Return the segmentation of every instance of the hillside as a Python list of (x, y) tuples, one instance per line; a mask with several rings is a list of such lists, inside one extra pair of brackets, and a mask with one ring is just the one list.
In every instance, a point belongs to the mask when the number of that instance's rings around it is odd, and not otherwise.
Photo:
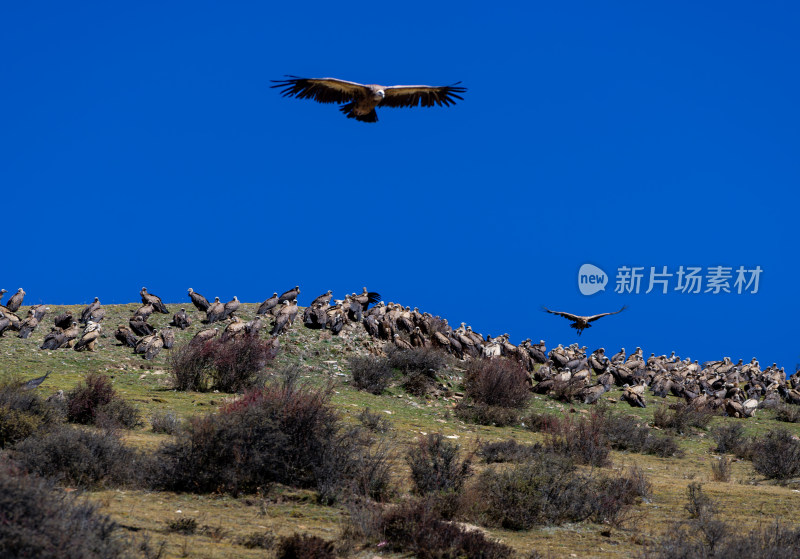
[[(533, 551), (551, 557), (630, 557), (643, 553), (678, 521), (687, 520), (686, 502), (687, 486), (693, 482), (703, 483), (703, 492), (718, 503), (717, 519), (729, 523), (741, 532), (767, 525), (777, 517), (795, 524), (800, 510), (800, 486), (793, 479), (782, 485), (758, 475), (750, 461), (734, 458), (729, 482), (713, 481), (711, 465), (718, 460), (711, 431), (717, 426), (740, 423), (748, 436), (757, 436), (780, 427), (800, 436), (800, 424), (776, 421), (774, 410), (763, 409), (747, 420), (715, 415), (704, 428), (692, 428), (674, 435), (684, 456), (662, 457), (612, 449), (610, 465), (599, 468), (580, 466), (587, 474), (618, 474), (638, 465), (653, 486), (650, 496), (637, 502), (623, 521), (613, 525), (588, 521), (518, 530), (482, 527), (488, 536), (508, 544), (523, 558)], [(409, 467), (404, 455), (421, 436), (437, 432), (471, 452), (483, 443), (515, 439), (520, 445), (546, 441), (547, 435), (519, 424), (503, 427), (479, 425), (461, 420), (453, 411), (463, 395), (466, 363), (453, 358), (437, 375), (442, 388), (430, 397), (413, 396), (401, 387), (398, 373), (382, 396), (355, 389), (347, 361), (354, 356), (381, 353), (384, 343), (371, 338), (360, 324), (347, 324), (340, 335), (304, 328), (300, 317), (281, 337), (277, 356), (267, 367), (273, 372), (291, 364), (301, 367), (301, 379), (316, 387), (335, 382), (331, 401), (344, 421), (356, 426), (365, 407), (379, 414), (391, 423), (388, 433), (377, 435), (395, 448), (392, 476), (400, 492), (392, 500), (397, 503), (410, 495)], [(275, 485), (261, 493), (233, 495), (229, 493), (196, 494), (122, 488), (86, 491), (86, 495), (133, 535), (149, 535), (151, 542), (166, 542), (164, 557), (265, 557), (264, 549), (249, 549), (241, 543), (254, 534), (269, 532), (281, 537), (301, 532), (337, 541), (348, 519), (348, 510), (341, 502), (330, 506), (317, 503), (315, 490)], [(38, 349), (55, 316), (67, 309), (77, 316), (84, 306), (54, 306), (30, 339), (19, 339), (13, 331), (0, 338), (0, 381), (25, 380), (51, 373), (37, 390), (43, 397), (74, 388), (88, 373), (101, 373), (112, 378), (114, 390), (141, 411), (144, 426), (121, 432), (126, 444), (150, 452), (172, 437), (152, 432), (148, 419), (156, 412), (174, 411), (181, 420), (214, 411), (236, 395), (211, 392), (182, 392), (171, 389), (167, 349), (148, 362), (114, 340), (114, 328), (125, 323), (140, 304), (107, 305), (102, 337), (95, 352)], [(633, 408), (622, 400), (622, 390), (615, 387), (600, 398), (610, 411), (653, 426), (658, 407), (681, 401), (675, 397), (657, 398), (647, 394), (647, 408)], [(590, 417), (597, 404), (564, 403), (543, 394), (534, 394), (520, 418), (535, 413), (571, 418)], [(202, 315), (189, 305), (167, 305), (172, 313), (184, 306), (194, 323), (185, 331), (176, 330), (176, 347), (187, 342), (202, 327)], [(373, 544), (366, 547), (356, 544), (350, 554), (355, 557), (404, 557), (408, 553), (390, 553)], [(170, 530), (170, 525), (182, 518), (195, 519), (198, 528), (189, 535)], [(258, 305), (244, 303), (236, 314), (246, 321), (253, 318)], [(152, 314), (150, 321), (157, 329), (166, 325), (173, 315)], [(489, 467), (476, 456), (473, 464), (477, 475)], [(27, 306), (17, 313), (24, 318)]]

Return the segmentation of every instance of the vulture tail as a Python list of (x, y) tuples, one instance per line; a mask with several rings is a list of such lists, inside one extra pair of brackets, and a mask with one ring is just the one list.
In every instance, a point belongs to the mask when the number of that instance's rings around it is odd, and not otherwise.
[(345, 114), (349, 118), (353, 118), (359, 121), (372, 123), (378, 121), (377, 113), (374, 109), (369, 113), (365, 115), (358, 115), (353, 112), (353, 110), (356, 104), (355, 102), (351, 102), (340, 107), (340, 111)]

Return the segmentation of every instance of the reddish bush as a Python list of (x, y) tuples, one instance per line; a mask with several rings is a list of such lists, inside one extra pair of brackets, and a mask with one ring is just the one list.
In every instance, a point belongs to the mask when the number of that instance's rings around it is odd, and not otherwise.
[(90, 373), (85, 376), (84, 382), (68, 393), (67, 398), (67, 417), (70, 422), (82, 424), (89, 424), (93, 423), (101, 407), (111, 402), (116, 396), (110, 378), (104, 375), (94, 373)]
[(521, 408), (525, 406), (531, 397), (527, 373), (520, 363), (502, 358), (493, 359), (478, 359), (470, 362), (464, 378), (465, 394), (476, 402), (492, 406), (512, 408)]

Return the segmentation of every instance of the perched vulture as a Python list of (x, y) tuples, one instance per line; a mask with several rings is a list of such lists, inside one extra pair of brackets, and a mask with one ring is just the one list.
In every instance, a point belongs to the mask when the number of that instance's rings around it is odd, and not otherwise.
[(89, 318), (92, 314), (94, 312), (101, 307), (98, 297), (95, 297), (93, 302), (89, 306), (85, 307), (81, 314), (80, 321), (78, 321), (82, 324), (86, 324), (89, 320)]
[(206, 313), (206, 323), (210, 324), (218, 321), (222, 319), (224, 312), (224, 305), (220, 302), (219, 297), (215, 297), (215, 301), (211, 303)]
[(210, 304), (206, 298), (200, 294), (195, 292), (192, 288), (188, 288), (188, 293), (191, 300), (194, 305), (199, 311), (205, 312), (209, 309)]
[(154, 307), (157, 312), (164, 314), (169, 314), (168, 310), (159, 297), (148, 293), (146, 288), (142, 287), (140, 291), (141, 299), (143, 304), (150, 304)]
[(141, 317), (132, 317), (129, 321), (129, 325), (132, 330), (135, 334), (139, 336), (143, 336), (152, 335), (154, 331), (153, 327), (149, 324), (148, 324), (146, 320)]
[(5, 331), (11, 329), (11, 322), (1, 310), (0, 313), (0, 336), (1, 338)]
[(31, 307), (29, 311), (29, 315), (33, 314), (37, 321), (41, 321), (50, 309), (50, 308), (40, 304), (41, 305), (35, 305)]
[(329, 305), (330, 301), (332, 297), (332, 290), (328, 290), (327, 292), (319, 296), (313, 300), (309, 306), (310, 307), (320, 306), (324, 306)]
[(63, 330), (57, 327), (53, 327), (50, 332), (46, 335), (40, 348), (40, 349), (51, 350), (57, 349), (67, 342), (66, 336)]
[(12, 312), (16, 312), (21, 306), (26, 292), (20, 287), (17, 292), (9, 299), (5, 306), (8, 310)]
[(186, 314), (185, 308), (181, 308), (179, 312), (174, 314), (173, 319), (171, 325), (175, 326), (183, 330), (190, 326), (192, 321), (190, 317)]
[(155, 307), (149, 303), (144, 304), (135, 311), (133, 317), (139, 317), (146, 320), (152, 315), (155, 310)]
[(2, 301), (2, 297), (7, 293), (7, 291), (6, 289), (0, 289), (0, 301)]
[(95, 351), (95, 346), (97, 341), (101, 335), (101, 329), (100, 325), (93, 322), (94, 321), (89, 321), (79, 341), (75, 344), (74, 349), (76, 351), (80, 351), (84, 350)]
[(202, 344), (216, 337), (218, 330), (217, 328), (209, 328), (199, 331), (190, 341), (190, 345)]
[(624, 305), (620, 310), (613, 312), (605, 313), (589, 316), (580, 316), (565, 312), (552, 311), (543, 306), (543, 310), (549, 313), (564, 317), (571, 321), (570, 327), (577, 330), (578, 335), (580, 335), (584, 329), (592, 327), (590, 323), (603, 317), (620, 313), (627, 308)]
[(366, 85), (333, 78), (301, 78), (289, 75), (286, 80), (273, 80), (273, 88), (280, 88), (280, 93), (285, 97), (296, 97), (300, 99), (309, 99), (322, 103), (336, 103), (343, 104), (340, 109), (346, 116), (364, 122), (378, 122), (376, 107), (411, 107), (418, 106), (429, 107), (455, 104), (456, 99), (464, 100), (459, 94), (466, 92), (466, 88), (458, 86), (459, 82), (446, 86), (408, 85), (386, 86), (371, 84)]
[(277, 303), (280, 304), (286, 301), (291, 301), (297, 298), (300, 292), (299, 286), (295, 286), (294, 288), (287, 291), (282, 294), (278, 299)]
[(225, 303), (223, 312), (222, 319), (225, 319), (234, 314), (239, 307), (240, 303), (237, 297), (238, 296), (234, 296), (232, 300)]
[(123, 325), (120, 325), (115, 333), (115, 338), (122, 343), (122, 345), (130, 347), (135, 348), (137, 344), (137, 339), (133, 332), (130, 328)]
[(38, 325), (39, 321), (36, 319), (35, 314), (30, 314), (21, 324), (20, 330), (18, 336), (20, 338), (24, 339), (28, 338)]
[(166, 328), (161, 330), (160, 334), (163, 344), (163, 348), (167, 349), (171, 349), (174, 345), (175, 341), (175, 336), (174, 331), (170, 328)]
[(278, 304), (278, 296), (277, 292), (274, 292), (272, 297), (269, 298), (262, 302), (257, 311), (256, 315), (261, 315), (266, 314), (276, 307)]

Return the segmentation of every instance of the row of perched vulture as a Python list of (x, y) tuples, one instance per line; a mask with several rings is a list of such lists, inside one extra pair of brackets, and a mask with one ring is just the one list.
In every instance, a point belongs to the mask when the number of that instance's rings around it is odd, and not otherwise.
[[(336, 336), (344, 329), (363, 329), (382, 346), (389, 344), (404, 349), (431, 347), (462, 360), (504, 358), (516, 361), (528, 373), (532, 390), (538, 393), (563, 395), (588, 403), (596, 402), (614, 386), (623, 387), (622, 398), (632, 406), (646, 407), (648, 393), (657, 398), (670, 394), (684, 399), (693, 406), (715, 409), (732, 416), (751, 417), (757, 409), (783, 402), (800, 405), (800, 370), (787, 379), (784, 369), (774, 364), (762, 370), (756, 360), (734, 363), (729, 358), (700, 364), (687, 358), (650, 355), (646, 360), (640, 347), (627, 356), (624, 348), (611, 357), (606, 356), (603, 347), (587, 354), (586, 347), (559, 345), (548, 352), (544, 340), (533, 344), (529, 338), (514, 346), (507, 335), (485, 337), (464, 323), (454, 330), (446, 319), (393, 303), (382, 303), (380, 294), (363, 289), (361, 294), (352, 293), (339, 300), (332, 300), (332, 290), (317, 297), (303, 310), (302, 319), (305, 328), (326, 329)], [(205, 326), (196, 333), (190, 343), (203, 343), (219, 336), (223, 341), (242, 335), (259, 335), (269, 319), (273, 321), (268, 332), (277, 347), (277, 338), (293, 324), (299, 313), (297, 298), (301, 291), (297, 285), (280, 295), (276, 292), (260, 304), (253, 319), (245, 323), (237, 314), (240, 304), (237, 297), (223, 304), (217, 296), (212, 303), (189, 287), (188, 298), (202, 316), (200, 322)], [(171, 349), (175, 339), (172, 328), (187, 329), (193, 325), (192, 315), (183, 307), (174, 314), (168, 326), (159, 330), (147, 322), (152, 313), (170, 314), (167, 305), (143, 287), (140, 292), (142, 304), (131, 316), (127, 325), (119, 325), (114, 336), (118, 341), (146, 359), (152, 359), (163, 349)], [(78, 351), (95, 351), (105, 313), (96, 297), (77, 318), (66, 312), (54, 317), (54, 324), (41, 345), (42, 349), (72, 348)], [(31, 306), (24, 320), (14, 313), (21, 308), (25, 292), (20, 288), (0, 309), (0, 337), (7, 330), (19, 331), (19, 338), (28, 338), (50, 308), (43, 305)]]

